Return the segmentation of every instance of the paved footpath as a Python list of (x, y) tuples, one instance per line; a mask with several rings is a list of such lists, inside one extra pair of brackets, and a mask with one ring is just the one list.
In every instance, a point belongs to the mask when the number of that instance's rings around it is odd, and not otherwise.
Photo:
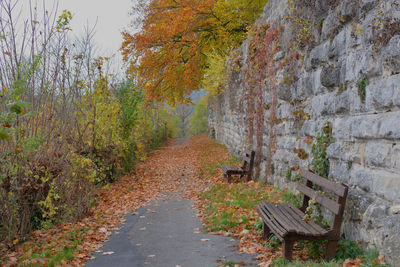
[(190, 200), (181, 198), (176, 194), (169, 194), (157, 201), (151, 203), (133, 213), (127, 214), (125, 223), (111, 235), (108, 241), (93, 255), (93, 259), (87, 262), (86, 266), (101, 267), (111, 266), (113, 267), (132, 266), (136, 267), (145, 266), (168, 267), (205, 267), (222, 266), (224, 262), (240, 263), (244, 266), (257, 266), (257, 261), (253, 259), (254, 255), (238, 254), (237, 240), (227, 237), (215, 235), (211, 235), (201, 232), (202, 225)]

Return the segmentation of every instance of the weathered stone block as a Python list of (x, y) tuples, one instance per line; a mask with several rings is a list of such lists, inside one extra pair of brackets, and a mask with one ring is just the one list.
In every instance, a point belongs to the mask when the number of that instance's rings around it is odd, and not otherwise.
[(400, 196), (399, 192), (400, 184), (400, 177), (398, 174), (389, 172), (387, 171), (374, 171), (370, 173), (373, 175), (373, 182), (371, 190), (373, 192), (379, 196), (390, 201), (400, 201)]
[(350, 179), (350, 170), (348, 167), (347, 162), (335, 160), (330, 160), (330, 172), (329, 177), (334, 180), (346, 183), (348, 183)]
[(346, 23), (350, 21), (355, 17), (356, 17), (359, 9), (358, 5), (357, 7), (358, 2), (353, 0), (343, 0), (339, 6), (340, 20), (342, 23)]
[(330, 41), (326, 41), (326, 42), (316, 47), (311, 50), (310, 55), (307, 61), (307, 69), (309, 70), (318, 68), (322, 63), (327, 63), (328, 61), (328, 52), (330, 49)]
[(364, 191), (355, 188), (351, 188), (349, 191), (346, 203), (345, 215), (345, 219), (348, 220), (357, 221), (361, 221), (363, 218), (363, 216), (369, 206), (372, 204), (374, 200), (372, 196)]
[(343, 118), (338, 118), (333, 121), (332, 130), (333, 128), (333, 136), (338, 139), (345, 140), (349, 140), (351, 136), (351, 129), (353, 121), (352, 118), (346, 117), (341, 117)]
[(388, 208), (389, 208), (386, 204), (386, 203), (381, 200), (377, 199), (370, 205), (368, 207), (362, 217), (362, 222), (365, 228), (370, 229), (376, 228), (383, 225), (384, 219), (388, 213)]
[(362, 2), (361, 9), (363, 13), (367, 13), (368, 12), (377, 6), (378, 2), (374, 0), (362, 0)]
[(315, 71), (310, 74), (310, 78), (312, 94), (309, 95), (315, 94), (314, 95), (322, 94), (321, 93), (325, 90), (322, 84), (321, 83), (321, 76), (322, 68), (319, 69)]
[(400, 34), (399, 34), (392, 37), (387, 46), (384, 50), (384, 63), (386, 67), (390, 69), (392, 73), (397, 74), (400, 72)]
[(328, 55), (330, 57), (328, 58), (341, 57), (346, 54), (346, 33), (343, 29), (342, 31), (340, 31), (338, 35), (336, 35), (331, 44)]
[(370, 83), (367, 87), (366, 89), (367, 95), (366, 99), (367, 103), (367, 107), (374, 110), (380, 110), (388, 108), (392, 106), (393, 105), (394, 95), (394, 86), (386, 81), (379, 80), (379, 83)]
[(400, 112), (394, 112), (396, 113), (389, 114), (385, 114), (380, 120), (379, 137), (389, 139), (400, 139)]
[(345, 91), (334, 98), (334, 108), (333, 112), (337, 114), (345, 113), (349, 112), (350, 108), (350, 98), (351, 94), (350, 91)]
[(351, 132), (353, 137), (362, 138), (374, 138), (378, 137), (379, 126), (380, 120), (379, 121), (379, 116), (358, 116), (353, 118), (352, 117)]
[(400, 142), (396, 142), (398, 143), (393, 143), (392, 148), (391, 156), (390, 157), (390, 165), (393, 169), (398, 170), (400, 170)]
[(284, 100), (285, 101), (289, 101), (291, 100), (293, 96), (293, 92), (295, 92), (295, 86), (286, 84), (284, 84), (278, 88), (277, 93), (278, 99)]
[(312, 100), (311, 105), (312, 109), (311, 111), (314, 116), (325, 116), (323, 115), (333, 114), (335, 109), (335, 102), (331, 100), (333, 99), (333, 95), (331, 94), (320, 94), (322, 95), (315, 96)]
[(321, 84), (326, 87), (328, 88), (335, 87), (339, 86), (340, 82), (340, 67), (328, 66), (326, 66), (322, 68), (320, 79), (321, 79)]
[(368, 142), (366, 145), (365, 157), (365, 161), (367, 165), (372, 166), (380, 166), (385, 167), (385, 163), (389, 161), (388, 157), (391, 149), (392, 144), (387, 144), (383, 142)]
[(329, 8), (329, 3), (325, 0), (316, 0), (315, 3), (315, 8), (316, 16), (319, 17), (325, 17)]
[(277, 138), (277, 147), (283, 149), (292, 150), (296, 147), (297, 141), (295, 137), (281, 137)]
[(328, 16), (325, 19), (323, 23), (321, 34), (321, 41), (324, 41), (335, 36), (336, 36), (339, 31), (341, 26), (340, 19), (337, 14), (338, 13), (332, 12), (330, 12)]
[(350, 184), (358, 186), (360, 188), (365, 191), (370, 192), (372, 191), (373, 187), (374, 180), (375, 178), (374, 173), (372, 173), (371, 169), (367, 169), (357, 164), (353, 164), (350, 174)]
[(317, 123), (314, 121), (305, 121), (303, 124), (301, 129), (299, 133), (300, 136), (315, 136), (316, 134), (316, 129)]
[(396, 214), (395, 215), (389, 216), (385, 218), (384, 228), (383, 243), (383, 252), (387, 255), (387, 259), (392, 262), (394, 267), (400, 267), (400, 226), (399, 228), (400, 222), (400, 215)]

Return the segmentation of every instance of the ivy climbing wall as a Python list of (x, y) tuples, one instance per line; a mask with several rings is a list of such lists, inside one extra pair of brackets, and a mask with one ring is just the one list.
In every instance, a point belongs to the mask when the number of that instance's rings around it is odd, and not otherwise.
[(219, 142), (228, 146), (234, 154), (240, 155), (244, 149), (251, 148), (257, 152), (256, 177), (293, 190), (294, 183), (299, 177), (298, 172), (299, 166), (307, 167), (323, 176), (349, 185), (350, 189), (343, 232), (347, 238), (363, 241), (367, 245), (379, 248), (394, 266), (400, 266), (400, 0), (294, 0), (288, 1), (270, 0), (261, 17), (254, 26), (249, 37), (230, 58), (226, 74), (227, 84), (223, 95), (217, 96), (210, 100), (209, 111), (210, 134)]

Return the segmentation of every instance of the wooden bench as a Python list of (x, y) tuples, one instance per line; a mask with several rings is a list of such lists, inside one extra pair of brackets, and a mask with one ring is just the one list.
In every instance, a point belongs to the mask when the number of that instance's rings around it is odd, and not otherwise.
[[(301, 207), (296, 207), (290, 204), (285, 204), (271, 203), (263, 201), (258, 204), (257, 209), (263, 221), (263, 238), (267, 237), (271, 231), (283, 242), (283, 260), (291, 260), (293, 246), (295, 241), (304, 240), (328, 240), (325, 259), (327, 262), (335, 256), (337, 243), (340, 237), (340, 230), (348, 191), (348, 187), (344, 184), (340, 184), (330, 181), (307, 170), (301, 168), (301, 176), (306, 179), (306, 184), (298, 183), (297, 190), (304, 194)], [(309, 199), (315, 199), (315, 201), (329, 210), (335, 215), (330, 229), (326, 230), (315, 223), (311, 220), (307, 221), (304, 220), (304, 214), (309, 204)], [(325, 191), (333, 193), (334, 200), (317, 191), (313, 190), (313, 185), (317, 185), (325, 189)]]
[(251, 181), (254, 164), (255, 151), (246, 150), (244, 154), (244, 156), (242, 166), (235, 166), (223, 165), (221, 166), (223, 171), (224, 177), (228, 179), (228, 183), (231, 183), (231, 176), (234, 175), (240, 175), (240, 179), (241, 178), (245, 175), (247, 176), (247, 181)]

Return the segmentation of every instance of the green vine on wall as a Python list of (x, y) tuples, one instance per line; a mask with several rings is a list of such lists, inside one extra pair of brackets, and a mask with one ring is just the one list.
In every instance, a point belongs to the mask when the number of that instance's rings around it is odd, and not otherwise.
[(337, 140), (332, 136), (332, 126), (330, 122), (326, 121), (320, 131), (318, 131), (312, 146), (311, 152), (313, 159), (311, 165), (313, 172), (323, 177), (328, 178), (329, 174), (330, 166), (329, 160), (327, 156), (327, 148)]

